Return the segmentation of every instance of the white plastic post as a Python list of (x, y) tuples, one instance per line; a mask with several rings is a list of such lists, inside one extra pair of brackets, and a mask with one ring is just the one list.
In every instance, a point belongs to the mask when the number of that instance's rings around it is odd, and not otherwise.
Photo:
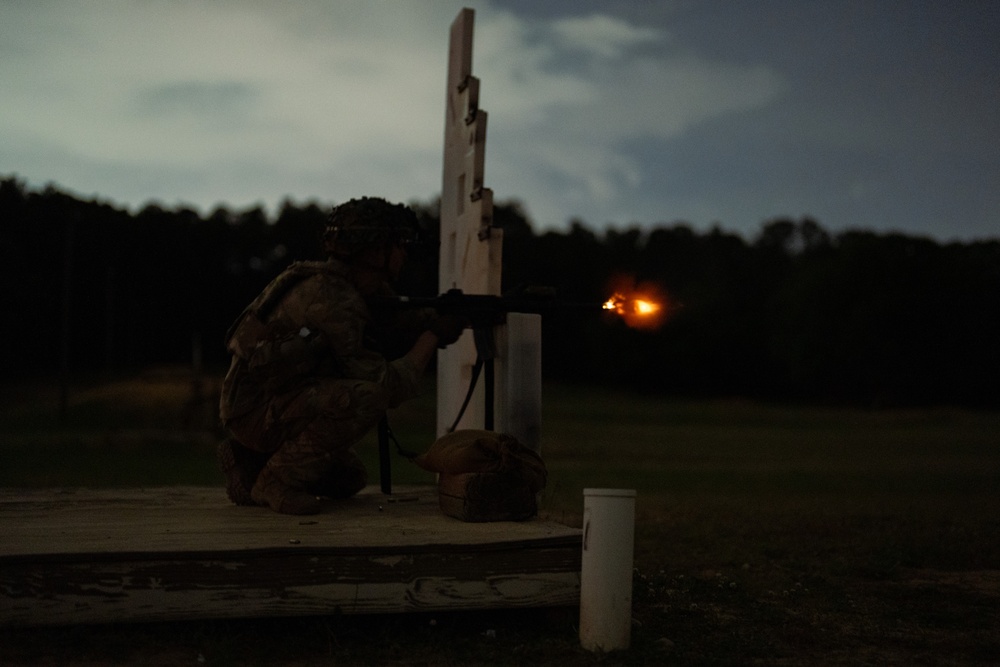
[(580, 641), (585, 650), (607, 652), (629, 648), (631, 635), (633, 560), (634, 554), (635, 490), (584, 488), (584, 503), (580, 611)]
[(541, 455), (541, 405), (542, 401), (541, 314), (509, 313), (506, 324), (496, 328), (498, 355), (496, 367), (496, 431), (515, 436), (522, 444)]

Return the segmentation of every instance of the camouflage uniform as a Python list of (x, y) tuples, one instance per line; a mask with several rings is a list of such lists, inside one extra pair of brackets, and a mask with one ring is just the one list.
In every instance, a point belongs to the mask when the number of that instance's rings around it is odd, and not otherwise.
[(348, 265), (335, 257), (325, 262), (297, 262), (276, 278), (244, 312), (229, 333), (227, 345), (234, 356), (222, 390), (220, 414), (224, 426), (247, 448), (271, 455), (259, 479), (274, 479), (282, 485), (332, 497), (349, 497), (365, 486), (368, 477), (353, 447), (390, 408), (417, 394), (420, 371), (404, 357), (390, 362), (376, 350), (378, 346), (370, 337), (372, 318), (366, 302), (350, 280)]

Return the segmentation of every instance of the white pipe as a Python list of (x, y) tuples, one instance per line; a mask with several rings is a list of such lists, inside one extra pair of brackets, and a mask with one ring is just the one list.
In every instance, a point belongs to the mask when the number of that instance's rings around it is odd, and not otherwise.
[(630, 646), (631, 629), (635, 509), (636, 490), (616, 489), (584, 489), (584, 502), (580, 610), (580, 641), (585, 650), (607, 652), (626, 649)]
[(515, 436), (520, 443), (541, 455), (542, 369), (541, 356), (542, 316), (538, 314), (508, 313), (506, 324), (496, 328), (495, 332), (498, 354), (496, 369), (496, 431)]

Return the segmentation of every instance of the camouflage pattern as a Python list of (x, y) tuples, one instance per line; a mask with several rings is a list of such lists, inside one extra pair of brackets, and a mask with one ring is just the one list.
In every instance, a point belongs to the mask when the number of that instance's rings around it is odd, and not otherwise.
[(371, 314), (365, 301), (349, 279), (349, 266), (335, 258), (324, 262), (300, 262), (292, 265), (269, 285), (243, 313), (229, 333), (227, 344), (234, 357), (222, 388), (220, 414), (223, 424), (245, 447), (271, 454), (267, 467), (268, 476), (288, 486), (336, 497), (350, 496), (365, 486), (367, 475), (352, 448), (388, 410), (418, 393), (419, 370), (404, 358), (387, 361), (370, 335)]
[(391, 243), (402, 245), (408, 245), (419, 241), (419, 224), (415, 215), (409, 208), (401, 204), (392, 204), (381, 198), (364, 197), (351, 200), (334, 208), (330, 215), (323, 239), (324, 247), (328, 255), (349, 258), (355, 253), (369, 247)]

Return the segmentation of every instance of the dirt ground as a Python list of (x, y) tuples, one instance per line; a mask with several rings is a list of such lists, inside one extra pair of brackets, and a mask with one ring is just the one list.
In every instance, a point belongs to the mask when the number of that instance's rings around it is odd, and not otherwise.
[(746, 569), (730, 574), (706, 571), (691, 577), (639, 576), (646, 592), (637, 589), (637, 596), (642, 597), (636, 620), (641, 628), (644, 624), (663, 629), (663, 638), (643, 637), (663, 647), (667, 664), (852, 665), (1000, 665), (1000, 570), (953, 572), (900, 569), (889, 576), (866, 578), (836, 578), (796, 576), (788, 572), (775, 572), (765, 578), (775, 587), (747, 591), (743, 581), (752, 578)]

